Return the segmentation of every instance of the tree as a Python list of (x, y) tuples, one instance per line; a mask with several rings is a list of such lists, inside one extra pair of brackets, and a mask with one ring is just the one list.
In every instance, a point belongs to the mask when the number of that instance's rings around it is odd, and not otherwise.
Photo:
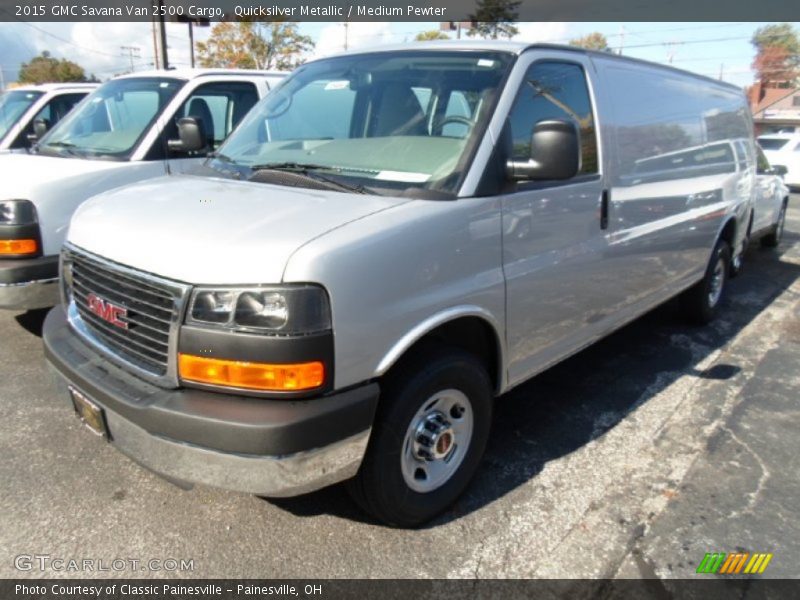
[(786, 49), (778, 46), (765, 46), (756, 56), (752, 66), (758, 75), (758, 78), (763, 87), (791, 87), (800, 74), (797, 66), (793, 65), (792, 57)]
[(447, 34), (442, 31), (438, 30), (429, 30), (418, 33), (415, 37), (415, 41), (427, 41), (444, 40), (448, 40), (451, 38)]
[(59, 60), (51, 56), (49, 52), (45, 51), (39, 56), (35, 56), (29, 63), (23, 63), (19, 71), (18, 79), (20, 83), (38, 84), (52, 82), (84, 82), (88, 81), (85, 71), (81, 66), (74, 62), (64, 59)]
[(599, 32), (592, 32), (581, 37), (570, 40), (569, 45), (591, 50), (608, 51), (609, 47), (608, 41), (605, 35)]
[(484, 38), (497, 39), (501, 37), (511, 38), (520, 32), (514, 23), (518, 17), (518, 8), (522, 0), (478, 0), (476, 12), (468, 17), (475, 25), (467, 32), (470, 37), (478, 36)]
[(304, 55), (314, 48), (314, 43), (311, 38), (299, 33), (297, 24), (284, 21), (263, 22), (253, 21), (242, 21), (238, 22), (221, 22), (214, 26), (207, 41), (197, 43), (198, 60), (201, 67), (220, 68), (269, 69), (292, 70), (304, 62)]
[(800, 73), (800, 38), (791, 24), (786, 23), (763, 26), (756, 30), (751, 41), (757, 52), (756, 57), (752, 65), (763, 87), (791, 87), (796, 81)]

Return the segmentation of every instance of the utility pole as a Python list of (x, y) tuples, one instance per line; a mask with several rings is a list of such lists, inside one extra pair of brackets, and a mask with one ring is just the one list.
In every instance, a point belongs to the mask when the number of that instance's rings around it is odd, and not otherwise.
[(127, 53), (130, 59), (131, 72), (135, 71), (134, 59), (141, 59), (141, 53), (140, 55), (141, 48), (134, 46), (120, 46), (121, 50), (123, 51), (123, 55)]
[(348, 35), (349, 23), (345, 21), (343, 24), (344, 26), (344, 51), (347, 52), (348, 50)]
[(188, 24), (189, 34), (190, 56), (190, 64), (191, 68), (195, 68), (195, 61), (194, 38), (194, 28), (193, 21), (189, 20)]
[(154, 68), (157, 69), (160, 63), (159, 57), (160, 55), (159, 50), (159, 46), (157, 32), (156, 21), (154, 17), (151, 24), (153, 44), (154, 58)]
[(158, 38), (159, 43), (158, 45), (159, 51), (156, 56), (160, 57), (160, 65), (157, 60), (156, 67), (166, 70), (169, 68), (168, 52), (165, 20), (163, 13), (164, 0), (156, 0), (156, 4), (159, 9), (159, 16), (157, 16)]
[(723, 62), (720, 66), (719, 79), (721, 81), (725, 80), (724, 79), (724, 64)]
[(620, 41), (619, 47), (618, 54), (621, 55), (623, 54), (625, 35), (625, 27), (626, 26), (622, 25), (620, 27), (620, 31), (619, 35)]

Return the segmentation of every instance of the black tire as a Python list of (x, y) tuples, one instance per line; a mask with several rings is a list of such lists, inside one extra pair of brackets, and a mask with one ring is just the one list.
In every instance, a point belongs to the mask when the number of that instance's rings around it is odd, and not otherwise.
[(742, 249), (738, 254), (732, 255), (729, 271), (730, 278), (735, 278), (742, 272), (745, 256), (750, 244), (753, 220), (753, 215), (751, 213), (745, 238), (742, 243)]
[(772, 232), (762, 237), (761, 242), (762, 246), (768, 248), (775, 248), (779, 245), (782, 238), (785, 225), (786, 214), (788, 206), (788, 202), (785, 200), (782, 205), (778, 220)]
[[(462, 493), (472, 478), (483, 456), (490, 431), (493, 403), (491, 383), (485, 367), (475, 356), (459, 349), (436, 345), (426, 347), (391, 371), (382, 383), (381, 398), (367, 453), (356, 477), (348, 482), (348, 490), (356, 502), (368, 513), (378, 520), (392, 526), (413, 527), (425, 523), (448, 508)], [(437, 393), (455, 389), (468, 399), (472, 413), (472, 432), (458, 465), (452, 468), (452, 474), (436, 489), (422, 493), (411, 488), (404, 475), (402, 463), (406, 450), (406, 437), (421, 411)], [(458, 446), (457, 442), (452, 445), (454, 454)]]
[[(731, 253), (729, 244), (724, 240), (720, 239), (714, 248), (703, 279), (683, 294), (683, 307), (687, 318), (693, 323), (702, 325), (708, 323), (714, 319), (724, 296), (730, 271)], [(719, 293), (714, 295), (711, 290), (716, 287), (716, 279), (719, 274), (718, 267), (721, 267), (721, 278)]]

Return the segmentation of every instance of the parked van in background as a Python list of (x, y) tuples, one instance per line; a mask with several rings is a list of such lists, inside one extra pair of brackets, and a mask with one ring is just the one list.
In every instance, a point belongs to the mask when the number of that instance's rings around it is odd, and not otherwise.
[[(58, 302), (57, 279), (58, 256), (71, 215), (77, 206), (92, 195), (126, 184), (170, 173), (182, 172), (201, 163), (207, 154), (217, 148), (250, 109), (285, 74), (250, 71), (206, 70), (176, 70), (138, 73), (117, 78), (101, 86), (79, 107), (41, 139), (30, 154), (0, 155), (0, 308), (27, 309), (51, 306)], [(202, 129), (202, 141), (192, 150), (186, 150), (178, 141), (178, 120), (192, 116)]]
[(0, 93), (0, 152), (11, 151), (25, 151), (43, 134), (57, 123), (97, 86), (97, 84), (63, 83), (20, 86)]
[(779, 133), (760, 135), (757, 140), (771, 165), (787, 167), (784, 179), (786, 184), (791, 187), (800, 187), (800, 133), (794, 132)]
[[(94, 197), (74, 214), (62, 259), (64, 305), (49, 312), (44, 325), (45, 352), (82, 420), (139, 463), (174, 480), (201, 483), (268, 496), (292, 496), (347, 479), (354, 498), (377, 519), (399, 526), (418, 525), (442, 511), (462, 493), (478, 467), (489, 435), (494, 398), (680, 293), (688, 317), (705, 323), (719, 310), (734, 250), (742, 248), (753, 199), (756, 171), (750, 112), (741, 89), (664, 66), (567, 47), (490, 42), (450, 42), (383, 48), (307, 62), (255, 108), (207, 165), (207, 175), (155, 179)], [(188, 118), (184, 143), (189, 144), (195, 124)]]

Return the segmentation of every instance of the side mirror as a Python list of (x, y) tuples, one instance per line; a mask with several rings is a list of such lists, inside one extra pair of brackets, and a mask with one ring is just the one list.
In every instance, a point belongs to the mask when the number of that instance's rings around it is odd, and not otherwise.
[(36, 142), (42, 138), (47, 132), (49, 128), (49, 122), (45, 119), (35, 119), (33, 125), (33, 133), (27, 136), (28, 141), (32, 144)]
[(547, 120), (538, 122), (534, 127), (531, 138), (530, 158), (526, 161), (520, 161), (508, 160), (506, 167), (507, 175), (509, 179), (517, 181), (522, 180), (562, 180), (574, 177), (578, 172), (580, 164), (580, 135), (576, 125), (572, 122), (563, 120)]
[(788, 172), (788, 167), (784, 165), (773, 165), (770, 170), (772, 174), (779, 175), (777, 176), (784, 177)]
[(177, 152), (198, 152), (207, 149), (208, 143), (205, 128), (201, 119), (194, 117), (185, 117), (178, 120), (178, 125), (179, 140), (168, 140), (168, 146), (169, 150)]

